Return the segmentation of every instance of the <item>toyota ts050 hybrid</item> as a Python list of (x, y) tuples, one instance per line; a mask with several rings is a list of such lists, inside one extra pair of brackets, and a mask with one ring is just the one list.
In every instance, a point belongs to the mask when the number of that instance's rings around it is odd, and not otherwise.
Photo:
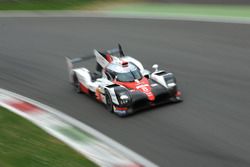
[(70, 77), (70, 81), (74, 87), (77, 93), (84, 93), (93, 97), (98, 101), (104, 103), (108, 111), (122, 117), (126, 116), (136, 111), (161, 104), (171, 102), (178, 102), (182, 101), (181, 92), (178, 90), (176, 80), (173, 73), (162, 70), (158, 70), (158, 64), (153, 65), (154, 71), (152, 72), (145, 69), (139, 61), (129, 56), (125, 55), (120, 45), (117, 48), (101, 52), (94, 50), (94, 56), (91, 56), (96, 59), (96, 71), (90, 71), (86, 68), (82, 67), (75, 67), (76, 64), (92, 57), (72, 58), (65, 57), (68, 65)]

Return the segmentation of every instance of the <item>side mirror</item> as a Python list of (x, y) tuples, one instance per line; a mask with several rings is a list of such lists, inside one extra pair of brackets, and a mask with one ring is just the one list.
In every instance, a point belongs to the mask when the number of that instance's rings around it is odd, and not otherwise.
[(154, 71), (157, 72), (158, 70), (158, 66), (159, 68), (158, 64), (155, 64), (151, 67), (156, 70)]

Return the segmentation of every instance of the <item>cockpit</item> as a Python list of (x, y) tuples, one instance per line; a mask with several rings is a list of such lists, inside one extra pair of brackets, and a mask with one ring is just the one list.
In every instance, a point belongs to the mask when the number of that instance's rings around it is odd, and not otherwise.
[(109, 74), (106, 74), (110, 80), (116, 79), (117, 81), (122, 82), (134, 82), (136, 80), (141, 80), (143, 77), (139, 68), (133, 64), (128, 62), (126, 66), (120, 65), (122, 64), (118, 64), (114, 63), (116, 64), (109, 64), (106, 69), (106, 72)]

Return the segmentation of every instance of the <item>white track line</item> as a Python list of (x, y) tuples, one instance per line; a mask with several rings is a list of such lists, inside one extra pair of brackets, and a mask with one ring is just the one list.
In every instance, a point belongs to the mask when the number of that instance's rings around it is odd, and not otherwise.
[(164, 20), (189, 21), (206, 22), (226, 23), (237, 24), (250, 24), (250, 18), (245, 17), (241, 17), (219, 16), (214, 16), (202, 15), (200, 16), (188, 14), (182, 14), (174, 13), (168, 14), (140, 12), (129, 13), (123, 12), (98, 11), (72, 11), (68, 10), (66, 11), (8, 11), (0, 12), (0, 18), (10, 18), (31, 17), (45, 18), (54, 17), (75, 17), (96, 18), (110, 18), (131, 19), (143, 19)]

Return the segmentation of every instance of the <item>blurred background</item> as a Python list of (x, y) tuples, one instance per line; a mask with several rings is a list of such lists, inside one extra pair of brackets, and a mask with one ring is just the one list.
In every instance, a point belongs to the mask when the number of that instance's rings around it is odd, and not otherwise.
[(0, 10), (58, 10), (91, 11), (104, 11), (109, 12), (130, 14), (131, 15), (140, 13), (167, 15), (180, 15), (211, 16), (250, 17), (250, 0), (0, 0)]
[[(0, 0), (0, 86), (49, 105), (91, 126), (156, 163), (161, 166), (187, 167), (200, 166), (250, 167), (250, 148), (249, 144), (250, 136), (249, 92), (250, 72), (249, 63), (250, 47), (250, 0)], [(125, 52), (141, 61), (146, 68), (150, 70), (153, 63), (158, 63), (162, 67), (168, 68), (175, 73), (185, 96), (184, 103), (166, 106), (145, 112), (123, 120), (115, 117), (105, 111), (104, 107), (85, 96), (75, 94), (68, 83), (68, 72), (64, 57), (77, 57), (87, 55), (94, 49), (109, 49), (116, 46), (119, 41), (124, 47)], [(77, 167), (74, 163), (79, 161), (78, 166), (83, 164), (76, 153), (72, 159), (68, 154), (67, 148), (41, 147), (41, 156), (38, 160), (29, 155), (34, 155), (34, 143), (28, 152), (22, 143), (17, 147), (17, 140), (22, 137), (40, 133), (26, 130), (30, 125), (23, 127), (14, 123), (7, 113), (5, 118), (0, 116), (0, 166), (7, 164), (15, 163), (14, 167), (19, 166), (25, 152), (32, 162), (37, 166), (67, 166)], [(64, 12), (64, 10), (77, 12), (88, 11), (101, 13), (106, 12), (113, 14), (111, 18), (93, 17), (28, 17), (20, 18), (18, 11), (14, 17), (1, 17), (1, 15), (14, 10), (41, 14), (48, 11)], [(21, 141), (33, 140), (39, 149), (41, 144), (46, 145), (35, 138), (42, 138), (52, 140), (51, 146), (56, 143), (63, 144), (41, 133), (40, 136), (26, 139)], [(143, 15), (170, 16), (169, 19), (133, 19), (133, 16)], [(11, 131), (13, 125), (21, 129), (20, 134), (13, 138)], [(128, 14), (130, 19), (115, 18), (116, 14)], [(9, 155), (3, 151), (5, 145), (6, 149), (13, 148)], [(4, 138), (4, 131), (12, 140)], [(64, 159), (68, 164), (61, 160), (49, 155)], [(224, 18), (218, 22), (217, 17)], [(29, 132), (32, 134), (26, 134), (22, 131)], [(186, 21), (187, 16), (192, 19)], [(57, 151), (59, 155), (56, 154), (52, 151)], [(182, 17), (176, 20), (172, 18)], [(20, 156), (20, 162), (16, 157)], [(14, 128), (13, 132), (18, 131)], [(44, 158), (45, 153), (48, 157)]]
[(166, 5), (173, 4), (211, 4), (238, 5), (243, 5), (250, 4), (250, 0), (0, 0), (0, 9), (3, 10), (31, 10), (29, 9), (36, 10), (44, 10), (65, 9), (98, 9), (101, 7), (111, 7), (112, 9), (112, 5), (125, 5), (138, 3), (143, 4), (157, 4), (161, 3), (161, 5), (166, 4)]

